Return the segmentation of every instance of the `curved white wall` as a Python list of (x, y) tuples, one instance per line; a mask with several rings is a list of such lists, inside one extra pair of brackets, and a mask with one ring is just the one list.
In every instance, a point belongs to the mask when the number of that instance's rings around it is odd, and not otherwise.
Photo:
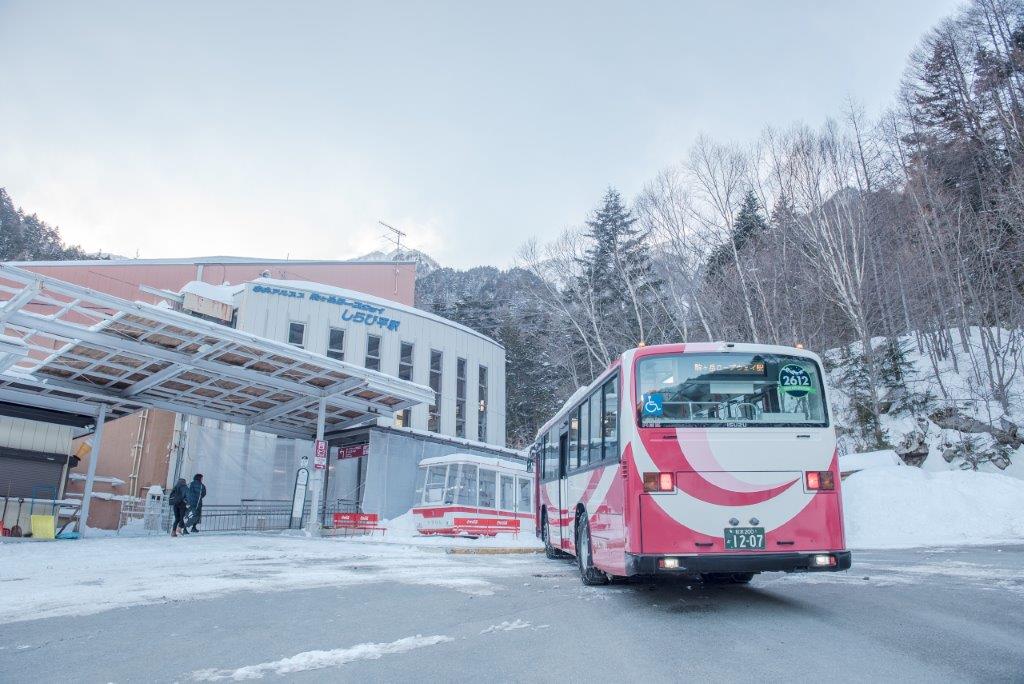
[[(381, 336), (381, 372), (398, 377), (400, 343), (409, 342), (414, 344), (413, 381), (429, 387), (429, 361), (432, 348), (443, 353), (440, 434), (456, 436), (456, 364), (459, 357), (467, 360), (466, 427), (465, 439), (477, 440), (478, 370), (481, 365), (488, 368), (487, 431), (485, 442), (505, 446), (505, 349), (494, 341), (461, 325), (417, 309), (353, 291), (306, 282), (262, 279), (246, 284), (239, 303), (237, 323), (238, 329), (275, 340), (288, 341), (289, 324), (293, 322), (305, 324), (305, 349), (326, 355), (330, 327), (345, 329), (345, 361), (364, 366), (368, 333)], [(412, 408), (411, 428), (427, 430), (428, 407), (423, 405)]]

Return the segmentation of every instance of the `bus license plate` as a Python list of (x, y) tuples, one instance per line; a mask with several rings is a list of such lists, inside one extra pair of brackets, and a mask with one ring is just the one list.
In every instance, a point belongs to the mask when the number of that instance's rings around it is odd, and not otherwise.
[(736, 549), (744, 549), (763, 550), (765, 547), (765, 539), (764, 528), (760, 527), (749, 527), (745, 528), (725, 528), (724, 533), (725, 549), (729, 550)]

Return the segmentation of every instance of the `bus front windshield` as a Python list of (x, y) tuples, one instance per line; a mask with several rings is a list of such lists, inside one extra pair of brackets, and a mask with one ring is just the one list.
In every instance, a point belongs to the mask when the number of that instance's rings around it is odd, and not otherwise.
[(638, 363), (637, 377), (638, 425), (643, 428), (656, 427), (826, 427), (828, 422), (820, 373), (817, 363), (806, 357), (764, 353), (727, 352), (661, 355), (642, 358)]

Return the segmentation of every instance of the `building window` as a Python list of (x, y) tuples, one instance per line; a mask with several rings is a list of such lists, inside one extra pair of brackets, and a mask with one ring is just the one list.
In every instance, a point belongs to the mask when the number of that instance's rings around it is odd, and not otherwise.
[(303, 323), (292, 322), (289, 324), (288, 343), (300, 347), (304, 347), (305, 327)]
[(484, 442), (487, 440), (487, 408), (488, 386), (488, 370), (486, 366), (479, 366), (478, 389), (478, 412), (477, 421), (478, 425), (477, 436), (478, 440)]
[(381, 337), (376, 335), (368, 334), (367, 339), (367, 347), (364, 367), (371, 370), (379, 371), (381, 363), (380, 349), (381, 345)]
[(467, 368), (467, 361), (463, 358), (457, 358), (456, 389), (456, 437), (466, 437), (466, 422)]
[(439, 432), (440, 428), (441, 414), (440, 409), (442, 398), (441, 388), (442, 386), (442, 363), (443, 359), (442, 352), (435, 350), (431, 350), (430, 357), (430, 366), (429, 385), (435, 394), (434, 403), (430, 405), (428, 412), (428, 430), (434, 432)]
[(329, 328), (329, 337), (326, 355), (330, 358), (344, 362), (345, 354), (344, 348), (345, 338), (345, 329)]
[[(413, 361), (414, 347), (412, 343), (402, 342), (400, 349), (400, 355), (398, 373), (398, 377), (403, 380), (412, 381), (414, 368)], [(396, 416), (396, 424), (400, 427), (410, 427), (411, 419), (411, 408), (404, 408)]]

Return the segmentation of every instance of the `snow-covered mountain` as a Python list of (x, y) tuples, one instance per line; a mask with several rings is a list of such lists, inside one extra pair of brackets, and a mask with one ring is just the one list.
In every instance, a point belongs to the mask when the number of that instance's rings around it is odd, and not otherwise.
[(439, 263), (427, 254), (419, 250), (408, 248), (397, 248), (391, 251), (377, 250), (356, 258), (355, 261), (412, 261), (416, 263), (417, 278), (425, 276), (441, 267)]

